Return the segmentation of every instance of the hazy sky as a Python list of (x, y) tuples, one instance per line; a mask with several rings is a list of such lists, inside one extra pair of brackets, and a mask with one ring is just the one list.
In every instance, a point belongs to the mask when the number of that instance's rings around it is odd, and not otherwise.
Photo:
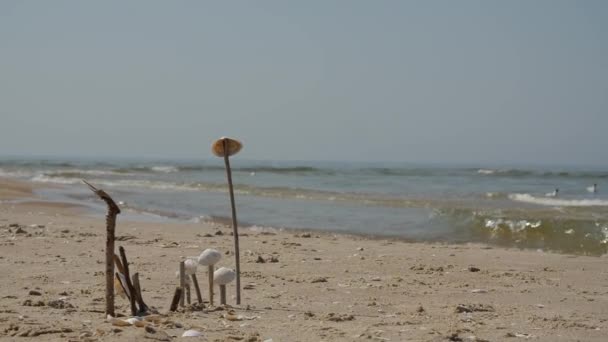
[(0, 1), (0, 155), (210, 157), (210, 143), (223, 134), (241, 139), (245, 146), (239, 157), (251, 159), (408, 161), (439, 162), (608, 164), (608, 1), (273, 1)]

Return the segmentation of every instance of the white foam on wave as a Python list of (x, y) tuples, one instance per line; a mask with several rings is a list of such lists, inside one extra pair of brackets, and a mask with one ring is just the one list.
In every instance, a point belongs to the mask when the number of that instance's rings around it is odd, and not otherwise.
[[(91, 179), (88, 181), (98, 186), (121, 187), (132, 187), (145, 188), (159, 190), (171, 190), (192, 191), (196, 191), (197, 189), (190, 186), (170, 183), (144, 180), (117, 180), (95, 179)], [(59, 177), (50, 177), (44, 174), (40, 174), (31, 178), (31, 181), (46, 183), (69, 184), (77, 184), (82, 183), (82, 179)]]
[(540, 227), (542, 223), (541, 221), (516, 220), (512, 220), (499, 218), (497, 219), (486, 219), (484, 224), (486, 228), (493, 230), (498, 230), (502, 227), (508, 227), (511, 231), (516, 232), (520, 232), (532, 228), (532, 229)]
[(114, 171), (109, 170), (87, 169), (61, 169), (57, 170), (45, 172), (45, 174), (51, 175), (74, 174), (82, 174), (96, 176), (117, 175), (124, 176), (129, 174), (127, 173), (122, 173)]
[(13, 178), (19, 178), (30, 177), (34, 174), (30, 171), (21, 170), (9, 171), (0, 168), (0, 177)]
[(608, 206), (608, 200), (594, 199), (564, 199), (552, 197), (536, 197), (529, 194), (511, 194), (507, 197), (514, 201), (529, 203), (548, 206), (563, 207), (580, 207), (603, 206)]
[(34, 182), (48, 183), (65, 184), (72, 184), (81, 183), (83, 182), (79, 179), (75, 178), (55, 177), (51, 177), (44, 174), (40, 174), (31, 178), (30, 180)]
[(488, 169), (481, 169), (477, 170), (477, 172), (478, 174), (489, 175), (496, 173), (496, 170)]
[(157, 172), (168, 173), (177, 172), (179, 171), (177, 167), (171, 166), (155, 166), (151, 167), (151, 169), (152, 171)]

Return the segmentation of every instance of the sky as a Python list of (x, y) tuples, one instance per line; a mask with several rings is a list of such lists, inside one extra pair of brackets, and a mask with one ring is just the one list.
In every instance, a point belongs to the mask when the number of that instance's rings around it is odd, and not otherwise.
[(608, 165), (608, 1), (388, 1), (96, 1), (30, 1), (0, 0), (0, 155), (23, 156), (151, 157), (166, 158), (211, 158), (210, 144), (223, 135), (243, 141), (241, 158), (267, 160), (324, 160), (462, 163), (518, 163), (584, 165)]

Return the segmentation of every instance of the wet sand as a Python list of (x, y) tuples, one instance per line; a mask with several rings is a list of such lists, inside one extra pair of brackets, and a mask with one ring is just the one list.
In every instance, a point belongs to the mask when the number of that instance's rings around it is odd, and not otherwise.
[[(191, 307), (169, 314), (168, 309), (177, 282), (175, 275), (180, 259), (198, 255), (206, 248), (216, 248), (225, 254), (219, 266), (234, 267), (233, 244), (230, 227), (212, 223), (158, 223), (127, 221), (118, 217), (116, 245), (126, 248), (132, 272), (139, 272), (145, 301), (163, 315), (151, 327), (156, 334), (135, 326), (117, 327), (105, 321), (105, 222), (103, 217), (92, 217), (81, 207), (45, 202), (36, 197), (32, 184), (2, 178), (0, 187), (0, 340), (101, 341), (151, 341), (181, 336), (186, 329), (198, 329), (208, 341), (340, 341), (501, 341), (505, 340), (566, 341), (605, 341), (608, 330), (608, 258), (577, 256), (467, 244), (413, 243), (316, 232), (266, 231), (241, 230), (242, 305), (236, 307), (234, 283), (228, 286), (228, 301), (235, 313), (205, 304), (205, 308)], [(208, 300), (206, 269), (199, 267), (198, 276), (204, 301)], [(129, 316), (130, 312), (128, 300), (117, 297), (116, 312)], [(220, 297), (216, 288), (216, 304)]]

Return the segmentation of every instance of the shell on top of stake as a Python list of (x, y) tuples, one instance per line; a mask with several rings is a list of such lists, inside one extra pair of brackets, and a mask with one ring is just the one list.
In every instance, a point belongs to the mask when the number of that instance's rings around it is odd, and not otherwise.
[[(212, 153), (218, 157), (223, 157), (226, 155), (231, 156), (239, 152), (242, 148), (242, 143), (237, 140), (225, 137), (221, 137), (221, 138), (215, 141), (212, 145)], [(224, 144), (224, 140), (226, 142), (227, 150), (225, 152)]]
[(200, 265), (207, 266), (213, 265), (217, 264), (220, 260), (222, 256), (222, 254), (218, 251), (214, 249), (205, 249), (200, 255), (198, 258), (198, 262)]
[(185, 273), (187, 276), (191, 275), (196, 274), (198, 262), (192, 259), (188, 259), (184, 261), (185, 269)]
[(234, 270), (228, 268), (222, 267), (220, 268), (214, 272), (214, 282), (218, 284), (219, 285), (225, 285), (231, 282), (236, 278), (236, 274)]

